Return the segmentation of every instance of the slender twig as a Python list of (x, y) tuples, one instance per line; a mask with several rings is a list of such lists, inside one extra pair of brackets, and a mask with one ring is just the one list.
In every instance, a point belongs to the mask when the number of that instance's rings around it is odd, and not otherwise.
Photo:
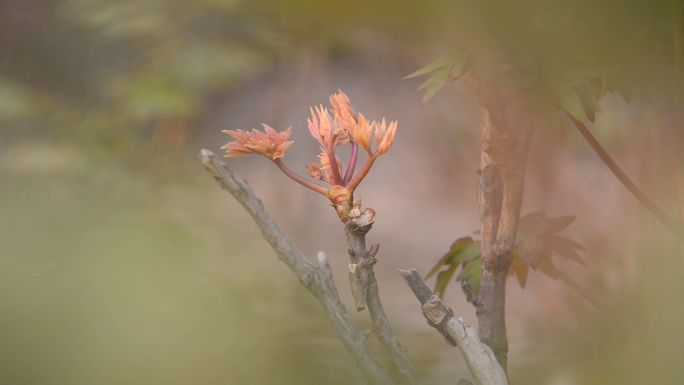
[[(385, 312), (380, 298), (378, 286), (374, 273), (375, 256), (378, 251), (378, 244), (367, 250), (366, 243), (366, 234), (370, 228), (370, 224), (360, 227), (354, 218), (350, 218), (346, 228), (347, 241), (352, 262), (350, 266), (355, 271), (358, 282), (352, 281), (352, 286), (357, 285), (369, 312), (375, 330), (382, 345), (389, 355), (400, 374), (403, 382), (407, 384), (416, 384), (414, 371), (406, 351), (393, 334), (389, 320)], [(357, 308), (360, 306), (357, 301)]]
[(214, 178), (221, 188), (228, 191), (245, 209), (252, 217), (260, 229), (263, 236), (277, 254), (279, 259), (287, 265), (300, 281), (314, 296), (322, 306), (338, 337), (352, 356), (357, 366), (371, 385), (392, 385), (394, 382), (375, 357), (368, 345), (366, 336), (354, 323), (340, 299), (332, 278), (329, 266), (324, 255), (319, 255), (319, 267), (315, 267), (294, 245), (267, 211), (246, 182), (232, 172), (218, 156), (209, 150), (203, 149), (200, 153), (200, 158), (205, 168)]
[(570, 118), (578, 130), (610, 170), (630, 193), (649, 211), (678, 238), (684, 238), (684, 228), (681, 223), (677, 221), (668, 215), (635, 184), (617, 164), (598, 141), (588, 128), (588, 127), (571, 115), (567, 114)]
[(357, 174), (347, 185), (347, 190), (354, 191), (370, 170), (374, 162), (377, 158), (377, 155), (371, 154), (367, 159), (361, 170)]
[(325, 151), (328, 158), (334, 183), (337, 185), (343, 185), (342, 177), (340, 174), (340, 170), (334, 150), (335, 149), (329, 149)]
[(504, 370), (498, 362), (491, 348), (480, 340), (476, 331), (461, 318), (456, 318), (452, 310), (442, 303), (438, 296), (433, 294), (415, 269), (408, 269), (399, 271), (421, 304), (423, 313), (427, 320), (428, 324), (440, 332), (450, 344), (458, 346), (466, 362), (471, 373), (478, 384), (485, 385), (507, 385), (508, 381)]
[(321, 194), (326, 195), (326, 190), (325, 188), (305, 179), (293, 171), (284, 164), (281, 159), (277, 159), (272, 161), (289, 177), (296, 182), (312, 190)]
[(356, 142), (352, 141), (351, 145), (352, 149), (351, 155), (343, 179), (343, 185), (345, 186), (349, 184), (353, 175), (358, 155), (358, 145)]

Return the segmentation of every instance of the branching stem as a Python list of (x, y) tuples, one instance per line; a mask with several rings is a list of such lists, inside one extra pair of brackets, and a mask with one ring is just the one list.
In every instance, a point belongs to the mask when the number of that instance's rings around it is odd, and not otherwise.
[(378, 361), (368, 345), (366, 336), (358, 327), (352, 319), (340, 299), (332, 277), (329, 265), (324, 255), (319, 255), (319, 267), (314, 266), (294, 245), (271, 216), (246, 182), (232, 172), (218, 156), (209, 150), (203, 149), (200, 153), (200, 158), (205, 168), (216, 181), (220, 187), (227, 191), (239, 202), (254, 220), (261, 231), (265, 240), (269, 243), (281, 261), (287, 265), (305, 287), (319, 302), (338, 337), (352, 356), (357, 366), (371, 385), (394, 385), (394, 381)]
[(326, 154), (328, 158), (334, 183), (334, 184), (339, 185), (343, 185), (343, 181), (340, 172), (339, 164), (337, 162), (336, 156), (333, 149), (329, 149), (331, 150), (326, 150)]
[(289, 177), (296, 182), (308, 188), (325, 196), (327, 191), (325, 188), (312, 182), (305, 179), (297, 174), (289, 168), (283, 163), (281, 159), (276, 159), (272, 161)]
[(367, 159), (361, 170), (359, 172), (349, 183), (346, 187), (350, 191), (354, 191), (368, 173), (370, 170), (373, 164), (377, 158), (377, 154), (371, 154)]
[(349, 184), (353, 175), (358, 155), (358, 144), (352, 141), (351, 146), (352, 144), (352, 151), (343, 180), (343, 185), (345, 186)]

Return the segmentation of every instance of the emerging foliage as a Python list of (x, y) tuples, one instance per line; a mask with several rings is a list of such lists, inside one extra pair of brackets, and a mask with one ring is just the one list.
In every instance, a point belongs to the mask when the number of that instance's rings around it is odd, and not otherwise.
[[(557, 234), (566, 229), (576, 218), (572, 216), (548, 217), (544, 211), (536, 211), (520, 218), (519, 226), (509, 275), (515, 275), (521, 287), (525, 287), (530, 269), (537, 270), (554, 279), (559, 277), (557, 269), (553, 262), (553, 255), (584, 265), (584, 261), (578, 253), (585, 248), (571, 239)], [(426, 279), (438, 274), (434, 290), (443, 299), (447, 287), (458, 270), (456, 281), (467, 285), (475, 295), (479, 293), (481, 265), (480, 242), (470, 237), (463, 237), (457, 239), (451, 246), (448, 252), (443, 255), (427, 275)]]
[(426, 75), (430, 75), (425, 82), (418, 87), (418, 90), (424, 90), (424, 95), (422, 101), (424, 103), (428, 101), (439, 92), (449, 79), (456, 80), (464, 74), (466, 57), (465, 53), (456, 53), (438, 59), (418, 70), (404, 77), (404, 79), (410, 79), (420, 77)]
[(597, 112), (600, 112), (599, 99), (608, 92), (619, 92), (628, 102), (631, 95), (626, 88), (609, 88), (606, 81), (597, 71), (582, 63), (573, 62), (561, 63), (548, 63), (541, 66), (520, 65), (515, 67), (503, 58), (491, 63), (483, 63), (464, 51), (443, 57), (408, 75), (403, 79), (411, 79), (427, 75), (427, 79), (417, 89), (424, 91), (422, 102), (427, 102), (441, 90), (448, 80), (457, 80), (465, 75), (470, 74), (479, 79), (491, 80), (497, 71), (512, 79), (530, 99), (528, 102), (534, 104), (542, 115), (547, 115), (549, 122), (559, 122), (557, 112), (564, 112), (583, 123), (594, 122)]
[[(294, 142), (289, 139), (292, 132), (291, 128), (279, 132), (264, 123), (264, 131), (222, 130), (234, 140), (221, 147), (226, 151), (226, 157), (234, 157), (257, 154), (268, 158), (290, 178), (300, 184), (328, 198), (335, 208), (341, 218), (346, 217), (349, 212), (361, 204), (353, 202), (353, 193), (370, 170), (376, 159), (383, 155), (391, 148), (396, 132), (398, 123), (394, 120), (388, 124), (384, 118), (380, 121), (368, 121), (362, 114), (354, 112), (349, 98), (341, 90), (330, 96), (330, 110), (321, 105), (311, 108), (311, 116), (307, 121), (310, 134), (318, 142), (320, 150), (317, 160), (306, 165), (306, 171), (312, 179), (326, 183), (326, 187), (300, 176), (285, 165), (283, 159), (285, 153)], [(336, 153), (339, 147), (347, 144), (351, 146), (351, 155), (345, 168)], [(366, 154), (366, 161), (360, 170), (356, 171), (359, 146)]]

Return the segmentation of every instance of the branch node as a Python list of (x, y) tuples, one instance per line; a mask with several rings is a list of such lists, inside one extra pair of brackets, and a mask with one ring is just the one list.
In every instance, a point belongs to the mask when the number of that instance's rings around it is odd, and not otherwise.
[(422, 305), (423, 312), (429, 324), (443, 335), (449, 344), (457, 345), (463, 356), (477, 384), (507, 385), (508, 383), (504, 370), (493, 355), (490, 348), (480, 340), (474, 330), (465, 323), (462, 318), (455, 318), (452, 310), (442, 303), (437, 296), (432, 293), (415, 269), (399, 270), (406, 282)]
[(435, 295), (432, 295), (422, 306), (423, 313), (428, 320), (436, 325), (441, 323), (447, 315), (447, 311), (446, 308), (439, 298)]

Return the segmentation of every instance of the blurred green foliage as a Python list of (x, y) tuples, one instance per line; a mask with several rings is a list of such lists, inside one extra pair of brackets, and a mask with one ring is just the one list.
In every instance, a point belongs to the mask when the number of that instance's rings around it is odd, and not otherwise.
[(510, 82), (516, 85), (528, 99), (527, 103), (544, 116), (548, 116), (546, 125), (558, 126), (561, 121), (555, 113), (558, 108), (583, 123), (593, 122), (596, 114), (600, 109), (600, 98), (610, 92), (620, 93), (628, 102), (635, 92), (654, 103), (673, 102), (684, 87), (684, 62), (682, 58), (684, 5), (678, 1), (572, 1), (538, 0), (515, 2), (493, 0), (477, 2), (460, 1), (452, 22), (453, 32), (458, 38), (455, 48), (449, 49), (450, 55), (440, 58), (406, 78), (429, 75), (419, 89), (425, 89), (424, 102), (433, 97), (449, 80), (456, 80), (469, 73), (484, 84)]
[[(346, 384), (358, 381), (351, 360), (335, 338), (316, 303), (280, 268), (237, 207), (216, 206), (227, 199), (188, 155), (213, 98), (231, 94), (288, 64), (296, 56), (309, 51), (336, 63), (371, 52), (381, 58), (379, 68), (356, 66), (371, 73), (395, 64), (407, 72), (421, 64), (454, 52), (468, 52), (470, 68), (485, 77), (504, 62), (516, 70), (510, 73), (543, 101), (559, 88), (577, 93), (564, 107), (579, 114), (598, 110), (586, 80), (603, 79), (597, 97), (606, 89), (640, 96), (633, 108), (659, 115), (665, 106), (682, 100), (682, 1), (498, 0), (361, 1), (175, 0), (5, 0), (0, 3), (0, 216), (1, 251), (0, 260), (0, 384)], [(529, 317), (523, 329), (535, 350), (516, 353), (510, 373), (517, 383), (635, 384), (684, 382), (681, 330), (684, 314), (676, 302), (684, 293), (684, 285), (679, 277), (680, 251), (670, 240), (647, 232), (633, 235), (644, 258), (635, 262), (639, 277), (611, 288), (604, 283), (623, 263), (615, 254), (600, 254), (586, 273), (597, 296), (608, 297), (611, 308), (652, 336), (659, 353), (654, 353), (599, 314), (587, 313), (582, 301), (567, 301), (574, 314), (567, 322)], [(443, 343), (426, 328), (399, 332), (413, 336), (405, 344), (419, 356), (418, 369), (432, 383), (440, 383), (439, 362), (455, 363), (452, 351), (435, 351)], [(463, 71), (441, 68), (440, 76), (425, 86), (431, 94)], [(601, 231), (601, 237), (628, 237), (620, 224)], [(179, 151), (168, 156), (165, 145), (177, 143)], [(169, 139), (148, 145), (159, 136)]]
[[(447, 54), (457, 48), (467, 51), (467, 70), (489, 79), (505, 65), (509, 75), (532, 90), (539, 103), (546, 103), (549, 96), (576, 117), (585, 118), (580, 103), (596, 105), (595, 98), (605, 91), (617, 91), (629, 96), (636, 90), (663, 97), (682, 87), (682, 3), (675, 0), (648, 1), (530, 0), (516, 2), (459, 0), (346, 2), (300, 0), (284, 1), (203, 0), (190, 3), (176, 0), (151, 1), (63, 0), (44, 5), (36, 1), (7, 0), (3, 6), (5, 55), (13, 58), (0, 64), (2, 119), (6, 125), (31, 113), (46, 118), (45, 110), (33, 107), (32, 97), (47, 97), (61, 109), (73, 109), (96, 116), (112, 127), (148, 125), (152, 120), (178, 119), (191, 120), (201, 112), (204, 97), (229, 89), (262, 69), (268, 68), (302, 47), (313, 46), (333, 54), (339, 45), (358, 46), (372, 34), (410, 49), (422, 44)], [(447, 79), (449, 71), (437, 71), (427, 94), (433, 95)], [(581, 90), (596, 77), (604, 83), (590, 94)], [(37, 45), (36, 38), (48, 34), (48, 39)]]
[[(221, 191), (203, 189), (197, 178), (168, 168), (163, 176), (149, 178), (149, 170), (132, 171), (119, 164), (90, 164), (75, 148), (25, 144), (3, 155), (0, 178), (13, 186), (0, 190), (2, 249), (0, 276), (0, 341), (0, 382), (8, 384), (248, 384), (271, 383), (289, 384), (314, 383), (344, 384), (354, 382), (353, 364), (328, 328), (316, 302), (291, 279), (274, 283), (272, 265), (277, 263), (266, 246), (249, 251), (243, 244), (250, 229), (221, 210), (197, 204), (197, 200), (212, 201), (214, 196), (225, 198)], [(265, 263), (258, 269), (250, 260), (257, 257)], [(324, 361), (319, 355), (339, 358)]]

